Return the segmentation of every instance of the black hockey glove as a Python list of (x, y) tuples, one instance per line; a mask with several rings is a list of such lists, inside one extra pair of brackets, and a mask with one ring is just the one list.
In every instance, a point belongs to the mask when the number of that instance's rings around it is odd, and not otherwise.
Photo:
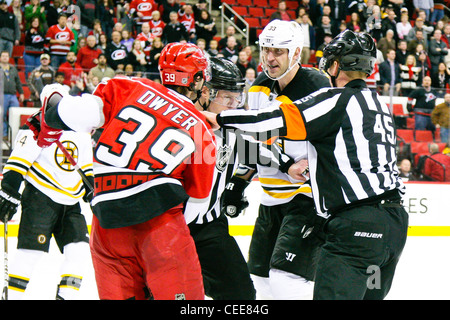
[(17, 211), (17, 209), (21, 202), (21, 196), (17, 191), (1, 189), (0, 192), (0, 217), (3, 222), (11, 220), (13, 216)]
[(221, 198), (221, 213), (233, 218), (238, 217), (243, 210), (248, 207), (249, 203), (244, 195), (244, 190), (250, 183), (243, 179), (233, 176), (230, 181), (226, 186)]
[(94, 194), (94, 179), (92, 176), (88, 176), (87, 179), (88, 179), (90, 184), (92, 187), (93, 188), (89, 187), (83, 180), (84, 190), (85, 188), (85, 193), (82, 199), (83, 199), (84, 202), (89, 203), (92, 201)]

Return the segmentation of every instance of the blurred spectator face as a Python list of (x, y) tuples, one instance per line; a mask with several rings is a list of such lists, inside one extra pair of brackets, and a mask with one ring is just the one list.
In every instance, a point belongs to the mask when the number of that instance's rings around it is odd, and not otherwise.
[(119, 43), (121, 39), (121, 35), (120, 32), (116, 31), (113, 31), (111, 37), (113, 42), (115, 43)]
[(91, 35), (92, 36), (88, 36), (86, 40), (87, 45), (91, 48), (94, 48), (96, 44), (96, 40), (95, 36)]
[(60, 84), (64, 84), (63, 83), (65, 79), (64, 75), (58, 74), (55, 77), (55, 81)]
[(185, 6), (185, 13), (189, 15), (193, 13), (193, 10), (192, 5), (188, 4), (186, 5)]
[(102, 55), (98, 57), (98, 65), (103, 66), (105, 66), (107, 61), (106, 57), (103, 55)]
[(400, 164), (399, 168), (401, 172), (405, 173), (409, 173), (411, 169), (411, 164), (410, 160), (406, 159), (403, 159)]
[(387, 58), (391, 60), (395, 60), (396, 54), (395, 50), (390, 50), (387, 54)]
[(66, 58), (66, 60), (70, 63), (71, 63), (75, 62), (76, 58), (76, 56), (74, 52), (68, 52)]
[(278, 4), (278, 10), (281, 11), (285, 11), (286, 9), (286, 5), (285, 1), (280, 1)]
[(148, 22), (144, 22), (142, 25), (142, 29), (141, 27), (142, 33), (147, 34), (150, 32), (150, 27)]
[(238, 59), (241, 64), (246, 64), (248, 61), (248, 55), (246, 51), (243, 50), (239, 52)]
[(60, 16), (58, 20), (58, 23), (61, 28), (62, 28), (66, 27), (67, 23), (67, 17), (63, 16)]
[(448, 25), (445, 25), (444, 29), (442, 30), (444, 30), (444, 34), (446, 35), (450, 35), (450, 24), (446, 24)]
[(173, 13), (172, 11), (169, 15), (169, 18), (171, 23), (176, 23), (178, 19), (178, 13), (173, 11)]
[(235, 40), (234, 36), (229, 36), (227, 40), (227, 46), (228, 48), (233, 50), (235, 48), (236, 44), (236, 38)]
[(8, 64), (9, 62), (10, 56), (8, 52), (2, 52), (0, 58), (0, 63), (4, 64)]
[(431, 78), (429, 76), (425, 76), (427, 77), (424, 77), (423, 82), (423, 84), (422, 84), (424, 88), (429, 88), (431, 85)]
[(159, 11), (157, 10), (156, 10), (152, 12), (152, 17), (153, 21), (157, 21), (160, 20), (161, 15)]
[(209, 44), (211, 50), (212, 49), (217, 49), (218, 45), (218, 42), (215, 40), (211, 40)]
[(407, 42), (403, 41), (399, 42), (399, 49), (403, 51), (405, 51), (407, 48)]
[(234, 27), (232, 26), (228, 26), (226, 30), (226, 36), (228, 37), (234, 35), (236, 31)]
[(252, 68), (248, 68), (246, 71), (245, 78), (249, 80), (249, 81), (253, 81), (256, 77), (256, 73), (254, 69)]
[(446, 95), (445, 93), (444, 99), (447, 104), (450, 105), (450, 95), (448, 92)]
[(416, 36), (417, 40), (423, 40), (424, 38), (423, 36), (423, 32), (418, 30), (416, 32)]
[(441, 30), (437, 29), (434, 31), (434, 36), (435, 40), (440, 40), (442, 36), (442, 34)]

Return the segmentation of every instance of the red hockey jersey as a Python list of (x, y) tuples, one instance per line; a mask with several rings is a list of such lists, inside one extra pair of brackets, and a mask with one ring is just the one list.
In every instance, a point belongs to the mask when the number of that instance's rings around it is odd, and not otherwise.
[(156, 10), (157, 10), (157, 6), (154, 0), (132, 0), (130, 4), (130, 13), (134, 14), (134, 12), (143, 14), (142, 15), (142, 17), (138, 17), (137, 20), (137, 24), (141, 24), (145, 22), (149, 22), (152, 18), (152, 12)]

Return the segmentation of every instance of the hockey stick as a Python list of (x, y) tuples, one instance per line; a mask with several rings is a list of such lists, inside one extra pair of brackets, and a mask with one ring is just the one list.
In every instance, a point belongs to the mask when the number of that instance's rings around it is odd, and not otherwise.
[(62, 144), (59, 140), (55, 140), (58, 147), (64, 154), (69, 161), (74, 167), (82, 179), (86, 186), (89, 190), (89, 192), (94, 192), (94, 188), (89, 181), (86, 175), (85, 174), (78, 165), (72, 156)]
[(2, 298), (5, 300), (8, 300), (8, 283), (9, 279), (8, 262), (8, 217), (5, 217), (5, 220), (3, 221), (4, 225), (4, 281), (3, 294)]

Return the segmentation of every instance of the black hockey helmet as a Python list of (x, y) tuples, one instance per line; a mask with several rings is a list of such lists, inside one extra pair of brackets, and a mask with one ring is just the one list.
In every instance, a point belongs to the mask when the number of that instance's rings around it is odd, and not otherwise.
[(376, 59), (376, 46), (372, 37), (367, 33), (359, 33), (359, 34), (347, 29), (342, 32), (333, 39), (323, 50), (323, 57), (320, 62), (319, 68), (324, 71), (327, 71), (333, 61), (338, 61), (340, 66), (339, 69), (345, 71), (360, 71), (370, 75), (373, 71)]
[(245, 81), (243, 78), (242, 74), (235, 64), (229, 60), (224, 58), (210, 57), (211, 79), (205, 83), (209, 89), (224, 90), (235, 92), (242, 92), (245, 87)]

